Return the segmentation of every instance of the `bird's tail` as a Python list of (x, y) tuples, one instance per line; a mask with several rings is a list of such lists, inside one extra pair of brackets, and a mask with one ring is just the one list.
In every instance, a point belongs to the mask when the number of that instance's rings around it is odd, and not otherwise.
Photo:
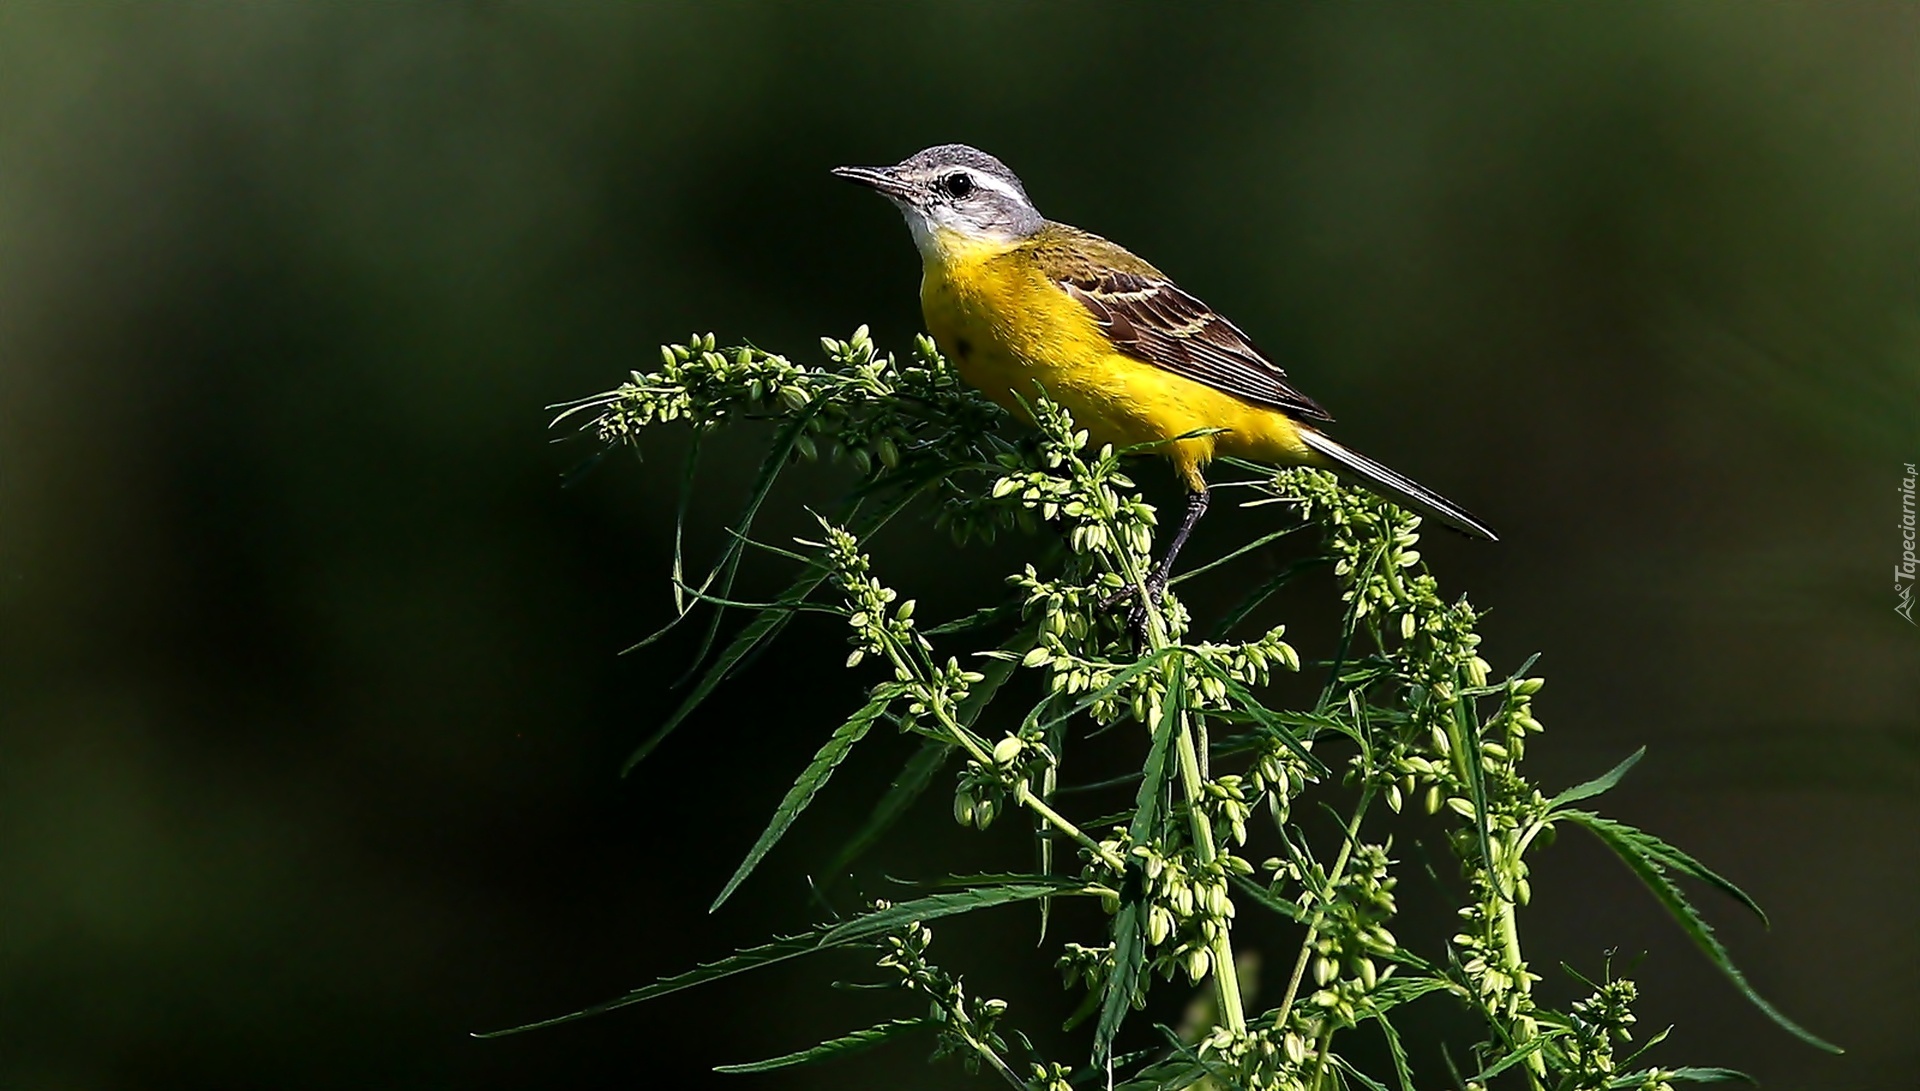
[(1435, 518), (1450, 527), (1467, 535), (1497, 541), (1495, 533), (1481, 521), (1452, 502), (1401, 474), (1351, 449), (1312, 429), (1302, 427), (1299, 434), (1309, 448), (1327, 460), (1336, 469), (1358, 478), (1372, 490), (1423, 515)]

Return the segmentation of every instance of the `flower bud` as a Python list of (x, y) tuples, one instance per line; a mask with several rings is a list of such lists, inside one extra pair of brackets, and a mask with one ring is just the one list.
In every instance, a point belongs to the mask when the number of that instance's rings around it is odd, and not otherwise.
[(1197, 947), (1188, 952), (1186, 959), (1186, 967), (1190, 980), (1196, 983), (1206, 976), (1210, 965), (1210, 956), (1206, 949)]
[(992, 752), (994, 761), (1003, 766), (1011, 765), (1021, 754), (1025, 747), (1025, 742), (1017, 736), (1008, 735), (997, 743)]

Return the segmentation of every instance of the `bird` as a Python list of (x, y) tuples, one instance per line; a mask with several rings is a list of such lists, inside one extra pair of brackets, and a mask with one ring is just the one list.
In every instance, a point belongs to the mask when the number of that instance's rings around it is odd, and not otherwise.
[[(927, 330), (964, 381), (1019, 417), (1028, 403), (1038, 393), (1066, 408), (1095, 445), (1150, 445), (1169, 460), (1186, 489), (1186, 507), (1179, 527), (1143, 584), (1157, 603), (1172, 576), (1176, 558), (1210, 503), (1204, 468), (1215, 455), (1334, 470), (1395, 502), (1475, 538), (1498, 540), (1488, 525), (1433, 490), (1334, 440), (1323, 430), (1334, 418), (1234, 324), (1150, 263), (1103, 237), (1041, 216), (1020, 179), (999, 159), (966, 144), (931, 146), (890, 167), (843, 166), (831, 173), (872, 189), (900, 208), (922, 259), (921, 303)], [(1140, 629), (1142, 603), (1134, 602), (1133, 625)]]

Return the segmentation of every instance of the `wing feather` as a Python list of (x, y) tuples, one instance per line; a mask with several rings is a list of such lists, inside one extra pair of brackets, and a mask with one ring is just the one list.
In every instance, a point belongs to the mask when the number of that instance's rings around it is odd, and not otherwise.
[(1237, 326), (1167, 279), (1109, 269), (1090, 268), (1059, 279), (1058, 284), (1089, 311), (1121, 351), (1143, 361), (1254, 403), (1275, 407), (1303, 419), (1325, 423), (1333, 421), (1325, 409), (1290, 383), (1284, 370), (1265, 356)]
[(1093, 260), (1064, 263), (1056, 282), (1089, 311), (1123, 353), (1256, 404), (1271, 406), (1308, 421), (1328, 423), (1333, 419), (1325, 409), (1290, 383), (1284, 370), (1262, 353), (1238, 327), (1135, 257), (1131, 269)]

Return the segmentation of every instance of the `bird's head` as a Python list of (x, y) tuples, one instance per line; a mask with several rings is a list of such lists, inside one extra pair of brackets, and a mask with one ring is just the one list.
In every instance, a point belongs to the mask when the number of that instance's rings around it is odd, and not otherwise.
[(960, 246), (1011, 243), (1036, 233), (1045, 222), (1032, 203), (1019, 179), (999, 159), (966, 145), (952, 144), (930, 147), (891, 167), (839, 167), (831, 173), (872, 188), (899, 206), (923, 254), (932, 257)]

